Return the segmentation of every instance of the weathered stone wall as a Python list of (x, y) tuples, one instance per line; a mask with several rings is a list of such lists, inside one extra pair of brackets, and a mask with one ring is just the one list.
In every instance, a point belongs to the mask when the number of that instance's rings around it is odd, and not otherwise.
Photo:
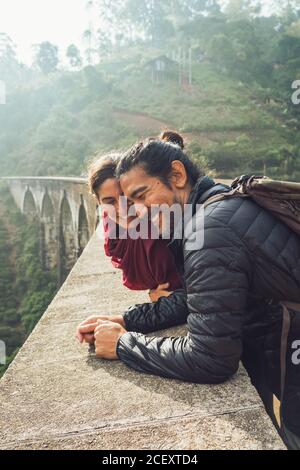
[[(9, 449), (185, 449), (283, 449), (284, 447), (244, 369), (241, 366), (235, 377), (222, 385), (197, 385), (138, 373), (118, 361), (99, 360), (75, 339), (75, 330), (78, 323), (91, 314), (120, 313), (132, 303), (148, 301), (146, 293), (131, 292), (122, 286), (120, 272), (115, 270), (103, 253), (103, 243), (95, 234), (58, 293), (0, 382), (0, 449)], [(183, 330), (177, 328), (160, 334), (177, 334)]]

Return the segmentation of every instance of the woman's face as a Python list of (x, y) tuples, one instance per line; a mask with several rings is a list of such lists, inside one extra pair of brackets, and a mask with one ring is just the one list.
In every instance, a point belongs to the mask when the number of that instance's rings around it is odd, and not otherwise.
[(127, 217), (127, 212), (121, 215), (120, 204), (120, 196), (124, 196), (123, 195), (121, 188), (117, 179), (115, 178), (109, 178), (102, 184), (97, 192), (98, 201), (102, 207), (107, 213), (111, 220), (124, 227), (127, 227), (128, 223), (130, 222)]

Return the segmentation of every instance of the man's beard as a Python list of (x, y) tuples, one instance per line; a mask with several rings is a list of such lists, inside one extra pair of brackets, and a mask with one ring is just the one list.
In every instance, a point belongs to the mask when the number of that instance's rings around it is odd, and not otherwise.
[[(160, 238), (164, 238), (164, 234), (166, 238), (172, 239), (174, 235), (176, 227), (175, 220), (175, 214), (171, 211), (169, 223), (164, 224), (163, 214), (159, 214), (162, 218), (160, 234)], [(179, 205), (183, 208), (182, 201), (175, 195), (174, 194), (172, 205), (178, 204)]]

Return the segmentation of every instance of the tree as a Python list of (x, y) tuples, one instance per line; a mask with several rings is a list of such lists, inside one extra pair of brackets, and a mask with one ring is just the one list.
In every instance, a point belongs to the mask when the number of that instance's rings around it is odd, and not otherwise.
[(93, 52), (92, 44), (93, 34), (92, 29), (86, 29), (83, 34), (83, 41), (87, 43), (87, 47), (85, 51), (86, 58), (88, 65), (92, 65), (92, 55), (94, 51)]
[(6, 88), (8, 92), (15, 88), (29, 79), (32, 71), (26, 66), (18, 61), (17, 56), (17, 51), (16, 46), (11, 38), (5, 33), (0, 33), (0, 80), (3, 80), (6, 84)]
[(99, 0), (97, 4), (99, 12), (102, 29), (110, 31), (110, 37), (113, 43), (117, 41), (121, 33), (124, 45), (128, 39), (129, 44), (142, 39), (145, 41), (150, 41), (155, 45), (159, 44), (174, 32), (172, 21), (168, 17), (171, 6), (171, 0), (164, 0), (164, 2), (157, 0)]
[(96, 6), (94, 0), (90, 0), (86, 2), (86, 9), (88, 16), (88, 27), (84, 32), (82, 37), (84, 42), (86, 45), (85, 53), (88, 65), (92, 65), (94, 62), (95, 55), (99, 55), (98, 54), (97, 46), (95, 40), (96, 40), (95, 35), (95, 18), (96, 12), (95, 8)]
[(44, 74), (48, 74), (57, 70), (57, 66), (59, 62), (58, 55), (58, 47), (55, 45), (47, 41), (41, 43), (36, 46), (37, 51), (36, 54), (36, 60), (37, 64)]
[(103, 56), (105, 56), (109, 55), (112, 51), (113, 49), (113, 45), (109, 34), (106, 30), (99, 29), (97, 32), (97, 39), (96, 39), (98, 51), (98, 55), (100, 59), (100, 61)]
[(79, 49), (73, 44), (71, 44), (68, 48), (66, 54), (67, 58), (68, 57), (71, 67), (76, 68), (78, 68), (82, 66), (82, 60), (81, 58)]
[(169, 2), (164, 3), (159, 0), (149, 0), (145, 2), (146, 4), (146, 20), (145, 24), (146, 26), (146, 30), (150, 37), (153, 44), (160, 45), (161, 41), (165, 40), (172, 34), (174, 30), (172, 24), (167, 17), (167, 7)]
[(10, 37), (5, 33), (0, 33), (0, 59), (3, 60), (9, 61), (16, 60), (16, 46)]
[(262, 5), (260, 0), (230, 0), (226, 6), (225, 11), (226, 16), (237, 19), (245, 19), (249, 20), (250, 17), (258, 15), (262, 9)]

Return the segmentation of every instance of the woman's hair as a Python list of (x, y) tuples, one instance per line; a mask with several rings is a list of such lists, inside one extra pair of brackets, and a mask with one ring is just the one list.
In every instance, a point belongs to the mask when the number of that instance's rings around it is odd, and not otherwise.
[(201, 170), (187, 155), (183, 150), (184, 146), (183, 138), (178, 134), (172, 131), (165, 131), (158, 139), (150, 138), (138, 143), (123, 155), (117, 166), (116, 175), (119, 178), (137, 165), (141, 165), (149, 176), (158, 177), (165, 185), (170, 186), (170, 178), (172, 171), (172, 162), (176, 160), (181, 161), (186, 170), (189, 183), (194, 186), (199, 177), (204, 174)]
[(101, 186), (107, 179), (116, 178), (116, 170), (118, 162), (120, 158), (120, 154), (108, 154), (96, 159), (95, 161), (91, 162), (88, 168), (88, 184), (90, 193), (97, 196), (97, 192), (98, 192)]

